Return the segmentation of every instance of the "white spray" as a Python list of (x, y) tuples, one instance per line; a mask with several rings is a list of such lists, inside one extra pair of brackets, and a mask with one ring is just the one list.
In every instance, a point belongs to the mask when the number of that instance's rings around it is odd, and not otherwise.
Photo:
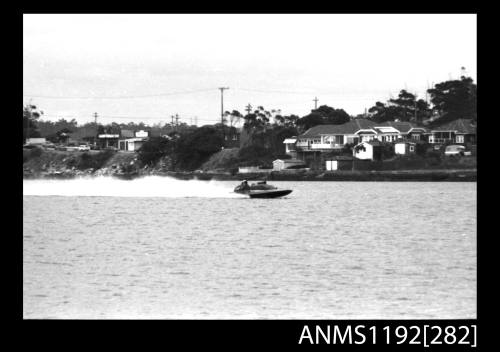
[(52, 195), (61, 196), (102, 196), (125, 197), (159, 197), (180, 198), (191, 197), (214, 198), (240, 198), (245, 196), (232, 192), (237, 182), (217, 181), (185, 180), (181, 180), (170, 177), (154, 176), (148, 176), (131, 180), (124, 180), (111, 177), (101, 176), (97, 177), (89, 177), (64, 180), (43, 179), (31, 180), (23, 180), (23, 195), (27, 195), (48, 196)]

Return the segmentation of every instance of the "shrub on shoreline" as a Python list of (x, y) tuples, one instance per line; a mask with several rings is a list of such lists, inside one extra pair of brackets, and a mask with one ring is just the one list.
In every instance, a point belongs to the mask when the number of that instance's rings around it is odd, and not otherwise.
[(94, 170), (102, 168), (105, 164), (115, 153), (114, 151), (110, 150), (105, 150), (99, 152), (95, 154), (85, 153), (82, 154), (79, 159), (76, 163), (76, 168), (80, 170), (90, 169), (94, 169)]

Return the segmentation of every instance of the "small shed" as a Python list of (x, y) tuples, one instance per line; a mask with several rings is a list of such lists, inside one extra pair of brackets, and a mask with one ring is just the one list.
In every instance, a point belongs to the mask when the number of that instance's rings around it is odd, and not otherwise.
[(348, 170), (352, 170), (353, 164), (353, 158), (348, 156), (337, 156), (330, 159), (331, 160), (326, 160), (326, 169), (327, 171)]
[(396, 143), (395, 144), (395, 154), (405, 155), (410, 154), (414, 154), (416, 151), (416, 143), (407, 141), (401, 141)]
[(123, 140), (119, 140), (119, 148), (120, 150), (131, 151), (137, 151), (144, 144), (145, 140), (142, 138), (130, 138)]
[(353, 149), (353, 154), (357, 159), (366, 160), (381, 160), (382, 156), (382, 144), (377, 140), (373, 140), (368, 142), (362, 142), (356, 145)]
[(119, 134), (115, 134), (105, 133), (103, 134), (99, 134), (98, 137), (98, 144), (101, 148), (114, 147), (118, 148)]
[(296, 167), (301, 166), (306, 167), (305, 163), (301, 160), (295, 159), (277, 159), (273, 161), (273, 169), (274, 171), (278, 171), (290, 168), (291, 167)]

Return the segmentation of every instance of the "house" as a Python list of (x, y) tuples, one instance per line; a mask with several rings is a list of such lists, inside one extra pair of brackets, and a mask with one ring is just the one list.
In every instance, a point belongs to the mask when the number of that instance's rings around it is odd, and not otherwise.
[(382, 123), (377, 123), (373, 121), (365, 119), (355, 119), (341, 125), (318, 125), (311, 128), (297, 138), (296, 146), (296, 151), (301, 154), (315, 152), (326, 152), (341, 149), (347, 144), (356, 144), (377, 140), (383, 142), (395, 142), (398, 140), (419, 140), (423, 139), (427, 129), (408, 122), (389, 121)]
[(238, 148), (240, 145), (240, 137), (241, 133), (240, 130), (234, 127), (231, 127), (224, 130), (224, 147), (227, 148)]
[(395, 154), (405, 155), (410, 154), (414, 154), (416, 151), (416, 144), (415, 142), (405, 141), (399, 141), (394, 144), (394, 148)]
[(297, 156), (297, 152), (295, 144), (296, 144), (297, 140), (296, 136), (291, 138), (286, 138), (283, 142), (284, 145), (285, 143), (285, 153), (293, 158), (296, 158)]
[(352, 170), (353, 166), (353, 158), (348, 156), (337, 156), (329, 160), (326, 160), (326, 169), (327, 171), (348, 170)]
[(140, 149), (146, 140), (143, 138), (127, 138), (129, 139), (119, 140), (119, 144), (118, 148), (121, 150), (130, 151), (136, 151)]
[(301, 166), (306, 167), (305, 163), (303, 161), (296, 159), (277, 159), (273, 161), (273, 170), (275, 171), (279, 171), (293, 167)]
[(149, 136), (149, 131), (140, 130), (135, 132), (131, 130), (121, 130), (120, 134), (122, 138), (127, 136), (127, 138), (118, 140), (118, 149), (126, 151), (138, 151), (147, 140)]
[(139, 130), (141, 131), (136, 131), (135, 133), (135, 137), (138, 138), (148, 138), (149, 136), (149, 131)]
[(378, 161), (382, 159), (382, 143), (377, 140), (373, 140), (368, 142), (362, 142), (356, 145), (353, 149), (353, 155), (358, 159), (367, 160)]
[(375, 138), (373, 137), (378, 133), (373, 129), (376, 125), (376, 123), (370, 120), (364, 119), (354, 119), (344, 124), (338, 125), (318, 125), (311, 128), (301, 135), (298, 136), (296, 144), (297, 151), (302, 153), (313, 152), (331, 151), (335, 149), (341, 149), (347, 144), (357, 144), (362, 141), (368, 141)]
[[(380, 131), (379, 137), (380, 136), (379, 140), (383, 142), (393, 142), (399, 139), (410, 140), (423, 140), (427, 131), (426, 128), (418, 126), (414, 124), (409, 122), (395, 121), (387, 121), (377, 126), (376, 129)], [(387, 135), (383, 129), (392, 128), (389, 133), (392, 138), (383, 138)], [(390, 133), (394, 131), (397, 131), (397, 133)]]
[(450, 143), (463, 144), (467, 143), (476, 144), (476, 131), (477, 125), (470, 119), (457, 119), (441, 126), (432, 129), (428, 135), (428, 139), (429, 143), (434, 144), (441, 144)]
[(97, 145), (101, 148), (106, 148), (111, 147), (118, 148), (119, 134), (115, 134), (106, 133), (102, 134), (97, 135)]

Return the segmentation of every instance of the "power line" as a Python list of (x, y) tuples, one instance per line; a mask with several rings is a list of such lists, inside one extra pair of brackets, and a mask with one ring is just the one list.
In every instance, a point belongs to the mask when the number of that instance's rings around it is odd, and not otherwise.
[(24, 94), (23, 97), (37, 98), (48, 99), (128, 99), (143, 98), (158, 97), (176, 95), (189, 94), (208, 91), (213, 91), (213, 88), (208, 88), (206, 89), (195, 90), (187, 91), (182, 91), (165, 93), (142, 95), (120, 96), (56, 96), (34, 95)]
[[(213, 88), (207, 88), (198, 90), (180, 91), (163, 93), (139, 95), (119, 96), (53, 96), (33, 94), (23, 94), (23, 97), (29, 98), (52, 99), (64, 99), (68, 100), (77, 99), (101, 99), (105, 100), (118, 99), (126, 99), (149, 98), (178, 95), (189, 94), (212, 91), (215, 89)], [(248, 88), (233, 88), (236, 90), (251, 92), (266, 93), (289, 94), (297, 94), (302, 95), (307, 94), (311, 94), (311, 91), (297, 91), (275, 90), (250, 89)], [(353, 93), (337, 92), (323, 92), (319, 92), (324, 95), (349, 96), (360, 96), (370, 94), (377, 94), (380, 92)], [(223, 87), (225, 89), (229, 88)]]
[[(125, 116), (103, 115), (99, 115), (100, 120), (101, 119), (129, 119), (152, 120), (166, 120), (166, 118), (164, 117), (154, 117), (148, 116), (150, 117), (142, 116)], [(44, 115), (44, 117), (51, 118), (70, 118), (75, 119), (78, 117), (74, 115)], [(196, 117), (194, 118), (198, 121), (205, 121), (217, 123), (218, 121), (216, 118), (212, 119), (205, 119)], [(172, 124), (174, 124), (175, 115), (171, 116), (172, 120)], [(178, 121), (179, 120), (183, 119), (180, 117), (178, 117)]]

